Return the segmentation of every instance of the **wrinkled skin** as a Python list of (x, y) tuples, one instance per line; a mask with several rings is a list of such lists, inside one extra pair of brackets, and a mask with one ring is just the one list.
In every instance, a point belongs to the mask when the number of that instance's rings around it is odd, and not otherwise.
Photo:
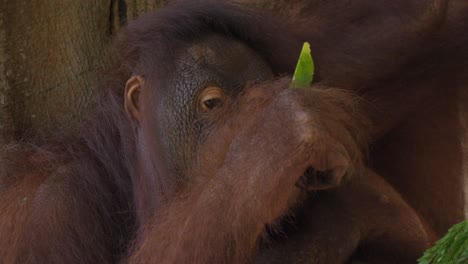
[[(7, 263), (209, 263), (347, 263), (351, 261), (374, 263), (412, 263), (436, 239), (432, 228), (442, 226), (441, 221), (424, 218), (429, 214), (410, 191), (405, 198), (389, 183), (399, 177), (392, 168), (395, 158), (386, 159), (386, 154), (393, 152), (390, 142), (404, 143), (404, 135), (437, 136), (434, 130), (417, 127), (401, 128), (415, 117), (429, 113), (436, 122), (451, 112), (443, 103), (454, 101), (452, 87), (440, 90), (439, 81), (464, 74), (458, 64), (467, 56), (463, 50), (455, 56), (450, 52), (453, 46), (468, 43), (463, 35), (456, 35), (446, 44), (446, 34), (459, 30), (445, 20), (447, 2), (395, 1), (381, 9), (376, 2), (355, 1), (348, 6), (346, 17), (331, 17), (326, 15), (344, 6), (325, 3), (310, 11), (310, 22), (314, 27), (287, 27), (290, 24), (235, 7), (211, 3), (176, 6), (144, 17), (130, 25), (121, 35), (116, 45), (119, 62), (104, 79), (101, 100), (89, 127), (80, 138), (39, 148), (11, 145), (2, 150), (0, 221), (0, 258)], [(310, 40), (318, 68), (316, 83), (303, 89), (288, 89), (299, 50), (304, 40)], [(455, 164), (448, 159), (458, 150), (445, 133), (442, 142), (432, 144), (436, 150), (443, 145), (444, 152), (425, 152), (415, 164), (424, 164), (425, 160)], [(407, 181), (422, 177), (423, 173), (401, 161), (413, 174)], [(395, 145), (404, 153), (416, 145), (408, 143)], [(428, 54), (439, 61), (437, 65), (424, 61)], [(363, 159), (370, 143), (369, 161)], [(449, 118), (444, 124), (456, 128)], [(375, 35), (386, 28), (389, 34)], [(371, 10), (367, 17), (361, 10)], [(430, 111), (423, 106), (431, 103)], [(417, 66), (418, 71), (406, 71)]]

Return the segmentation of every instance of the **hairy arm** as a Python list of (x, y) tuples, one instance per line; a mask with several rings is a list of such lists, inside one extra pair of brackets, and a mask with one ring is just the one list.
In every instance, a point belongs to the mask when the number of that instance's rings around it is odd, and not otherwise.
[(354, 258), (368, 263), (414, 263), (434, 241), (435, 237), (433, 233), (422, 221), (418, 215), (384, 179), (370, 170), (367, 170), (352, 182), (330, 191), (319, 193), (308, 201), (301, 213), (295, 217), (301, 231), (290, 234), (286, 240), (273, 243), (268, 250), (263, 251), (256, 260), (256, 263), (347, 263), (359, 247), (362, 251), (367, 252), (365, 256), (354, 256)]
[[(108, 227), (111, 223), (103, 213), (104, 198), (94, 199), (90, 193), (106, 191), (97, 187), (91, 188), (85, 177), (81, 178), (81, 184), (77, 184), (73, 166), (64, 166), (48, 176), (32, 173), (9, 187), (0, 194), (0, 248), (0, 259), (6, 263), (109, 263), (115, 258), (110, 251), (112, 247), (109, 243), (111, 241)], [(89, 176), (98, 176), (89, 171)]]

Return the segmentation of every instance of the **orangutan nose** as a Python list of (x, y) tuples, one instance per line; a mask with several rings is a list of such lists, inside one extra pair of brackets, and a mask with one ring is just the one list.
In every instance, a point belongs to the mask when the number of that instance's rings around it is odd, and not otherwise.
[(296, 184), (296, 186), (304, 190), (309, 191), (323, 190), (333, 188), (339, 186), (339, 185), (346, 174), (350, 165), (346, 156), (340, 153), (327, 153), (324, 158), (318, 159), (313, 159), (310, 166), (307, 168)]

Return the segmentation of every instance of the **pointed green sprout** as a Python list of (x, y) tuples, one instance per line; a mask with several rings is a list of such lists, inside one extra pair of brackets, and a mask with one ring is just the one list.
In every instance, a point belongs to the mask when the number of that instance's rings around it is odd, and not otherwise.
[(295, 71), (290, 87), (291, 88), (303, 88), (311, 85), (313, 80), (314, 72), (314, 63), (311, 55), (310, 44), (307, 42), (305, 42), (302, 49)]

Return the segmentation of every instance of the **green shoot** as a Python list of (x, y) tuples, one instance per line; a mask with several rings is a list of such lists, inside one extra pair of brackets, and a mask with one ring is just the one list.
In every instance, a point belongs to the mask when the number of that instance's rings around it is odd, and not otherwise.
[(295, 71), (290, 87), (291, 88), (303, 88), (311, 85), (313, 80), (314, 72), (314, 63), (311, 55), (310, 44), (307, 42), (305, 42), (302, 49)]

